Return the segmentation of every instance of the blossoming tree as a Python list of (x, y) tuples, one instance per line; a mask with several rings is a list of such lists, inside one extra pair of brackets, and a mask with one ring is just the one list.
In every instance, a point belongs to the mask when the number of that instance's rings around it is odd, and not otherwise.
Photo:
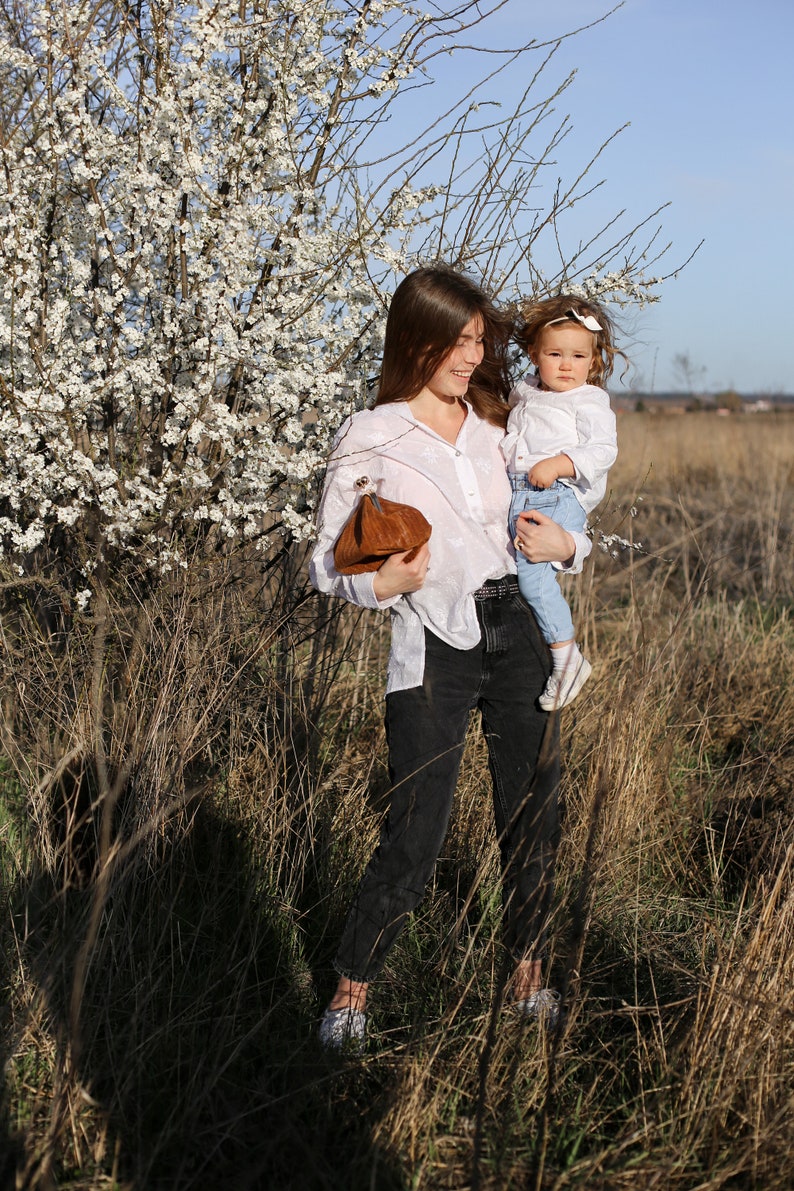
[[(68, 667), (71, 695), (53, 697), (40, 686), (47, 667), (37, 666), (38, 706), (63, 704), (74, 728), (86, 684), (93, 691), (91, 744), (72, 749), (101, 756), (109, 734), (100, 691), (111, 672), (131, 683), (129, 641), (107, 666), (108, 584), (122, 591), (128, 575), (156, 585), (198, 557), (263, 547), (310, 533), (314, 493), (331, 434), (349, 409), (363, 402), (377, 363), (385, 304), (396, 281), (416, 260), (443, 259), (470, 269), (505, 298), (516, 283), (538, 291), (565, 281), (608, 296), (643, 296), (650, 251), (631, 233), (577, 231), (574, 248), (542, 273), (543, 241), (559, 248), (561, 223), (588, 192), (587, 163), (572, 184), (542, 189), (570, 120), (555, 114), (555, 102), (570, 80), (544, 86), (556, 44), (512, 48), (497, 55), (498, 69), (519, 61), (528, 81), (516, 109), (504, 116), (488, 102), (488, 78), (442, 98), (430, 85), (435, 57), (482, 35), (491, 16), (511, 0), (463, 0), (447, 15), (400, 0), (91, 0), (13, 0), (0, 12), (0, 550), (5, 604), (28, 585), (46, 587), (64, 648), (77, 648), (76, 625), (94, 639)], [(399, 139), (402, 97), (425, 85), (431, 117), (425, 130)], [(50, 761), (65, 754), (55, 729), (48, 731)], [(18, 658), (20, 638), (7, 631), (3, 643)], [(15, 734), (22, 740), (36, 718), (33, 708)]]
[[(434, 56), (503, 5), (460, 4), (450, 16), (430, 16), (402, 0), (249, 2), (51, 4), (49, 0), (29, 0), (4, 18), (2, 111), (0, 452), (0, 544), (25, 567), (38, 546), (64, 544), (84, 581), (79, 598), (88, 599), (91, 574), (102, 558), (131, 554), (162, 570), (185, 558), (185, 545), (201, 527), (231, 540), (258, 539), (282, 530), (304, 533), (311, 507), (311, 480), (321, 466), (331, 432), (351, 404), (360, 403), (376, 363), (386, 294), (418, 253), (474, 267), (496, 288), (578, 194), (554, 191), (544, 212), (530, 211), (528, 196), (568, 124), (552, 125), (530, 167), (515, 164), (529, 136), (540, 136), (553, 97), (538, 101), (531, 86), (515, 114), (490, 125), (467, 92), (406, 148), (381, 133), (402, 89), (426, 78)], [(637, 259), (631, 259), (600, 288), (634, 284)]]

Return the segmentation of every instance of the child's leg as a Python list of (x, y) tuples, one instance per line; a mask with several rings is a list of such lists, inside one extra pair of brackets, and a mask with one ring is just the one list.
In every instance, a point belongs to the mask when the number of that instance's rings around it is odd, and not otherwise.
[[(574, 640), (575, 632), (570, 610), (558, 582), (558, 571), (549, 563), (531, 563), (517, 549), (516, 564), (519, 589), (534, 612), (543, 637), (552, 648), (558, 644), (568, 644)], [(564, 529), (581, 532), (585, 525), (585, 515), (574, 494), (567, 486), (558, 483), (544, 490), (521, 486), (522, 476), (513, 481), (514, 489), (511, 504), (509, 529), (514, 539), (520, 514), (534, 510), (549, 516)]]
[(554, 649), (555, 644), (561, 642), (570, 643), (575, 635), (570, 609), (557, 580), (557, 573), (550, 563), (531, 563), (517, 550), (516, 563), (519, 590), (533, 611), (544, 639)]
[[(569, 608), (558, 582), (556, 569), (549, 563), (530, 563), (519, 550), (516, 550), (516, 565), (519, 588), (523, 597), (533, 610), (544, 640), (551, 646), (558, 642), (570, 642), (574, 637), (574, 627)], [(584, 516), (575, 498), (567, 489), (560, 493), (558, 484), (555, 489), (542, 490), (519, 488), (513, 492), (509, 524), (511, 537), (515, 538), (518, 518), (522, 512), (536, 510), (545, 513), (565, 528), (580, 529), (579, 525), (567, 525), (564, 520), (575, 520), (575, 515), (569, 512), (563, 520), (561, 505), (567, 503), (564, 498), (568, 496), (579, 509), (583, 523)]]
[[(582, 655), (575, 641), (575, 632), (570, 610), (558, 583), (558, 572), (549, 564), (532, 564), (517, 550), (516, 559), (519, 588), (534, 612), (544, 638), (550, 646), (553, 669), (539, 703), (546, 710), (557, 710), (574, 699), (591, 673), (590, 664)], [(510, 523), (511, 535), (515, 533), (519, 513), (535, 509), (548, 515), (565, 529), (581, 532), (585, 525), (585, 515), (574, 494), (568, 486), (557, 483), (549, 489), (541, 490), (514, 486)]]

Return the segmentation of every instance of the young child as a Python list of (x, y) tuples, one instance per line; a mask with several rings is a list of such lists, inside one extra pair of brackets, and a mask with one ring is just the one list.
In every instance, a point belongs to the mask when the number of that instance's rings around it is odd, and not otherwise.
[[(616, 424), (607, 393), (601, 386), (610, 375), (616, 354), (613, 327), (608, 315), (595, 303), (565, 294), (525, 305), (522, 324), (516, 337), (535, 367), (536, 377), (527, 376), (516, 385), (509, 397), (511, 410), (502, 447), (513, 489), (510, 517), (510, 534), (515, 539), (519, 519), (538, 509), (568, 530), (584, 531), (587, 514), (597, 506), (606, 491), (606, 475), (617, 457)], [(557, 582), (555, 563), (530, 563), (518, 549), (516, 555), (519, 588), (534, 612), (543, 635), (552, 650), (553, 670), (538, 702), (546, 710), (560, 709), (575, 698), (591, 673), (591, 665), (577, 647), (571, 613)]]

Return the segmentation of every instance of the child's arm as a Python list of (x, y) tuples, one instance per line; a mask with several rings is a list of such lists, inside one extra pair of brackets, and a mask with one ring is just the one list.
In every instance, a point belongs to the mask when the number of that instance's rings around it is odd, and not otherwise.
[(579, 443), (568, 450), (574, 467), (573, 477), (581, 489), (594, 488), (605, 480), (606, 474), (614, 463), (617, 456), (616, 420), (605, 391), (594, 386), (588, 386), (583, 399), (578, 403), (576, 411), (576, 423)]
[(547, 489), (557, 480), (563, 478), (576, 478), (576, 469), (571, 459), (567, 454), (562, 453), (537, 462), (530, 470), (528, 474), (528, 480), (535, 488)]

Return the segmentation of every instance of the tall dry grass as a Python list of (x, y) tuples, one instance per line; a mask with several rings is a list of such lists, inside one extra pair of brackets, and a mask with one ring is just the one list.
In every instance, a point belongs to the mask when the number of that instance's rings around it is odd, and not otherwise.
[(0, 807), (3, 913), (6, 1184), (11, 1187), (260, 1188), (788, 1188), (794, 1179), (789, 1123), (794, 1089), (792, 780), (794, 776), (791, 622), (794, 417), (628, 414), (619, 419), (621, 454), (596, 534), (607, 546), (568, 587), (595, 676), (563, 720), (565, 818), (549, 966), (567, 1006), (564, 1029), (553, 1038), (522, 1027), (500, 1005), (507, 973), (499, 942), (499, 885), (485, 757), (476, 733), (467, 749), (454, 821), (433, 882), (373, 993), (371, 1047), (361, 1059), (338, 1062), (319, 1052), (313, 1032), (333, 980), (331, 960), (347, 904), (376, 837), (388, 784), (380, 718), (386, 629), (381, 620), (306, 595), (298, 559), (287, 557), (263, 581), (204, 567), (156, 598), (108, 599), (104, 637), (73, 624), (68, 649), (24, 600), (4, 613), (4, 756)]

